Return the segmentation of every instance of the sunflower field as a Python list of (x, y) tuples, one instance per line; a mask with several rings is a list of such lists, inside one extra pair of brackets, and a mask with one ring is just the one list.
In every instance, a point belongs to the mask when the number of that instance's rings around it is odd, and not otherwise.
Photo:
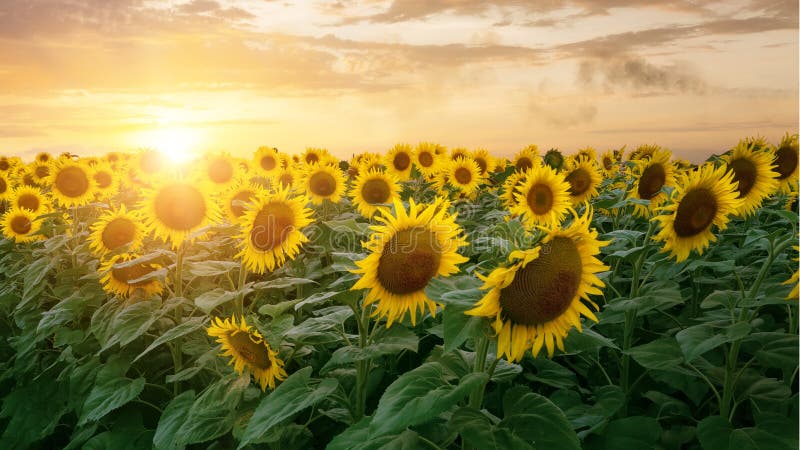
[(747, 137), (727, 151), (696, 166), (653, 144), (598, 153), (589, 146), (570, 156), (529, 146), (509, 158), (498, 158), (481, 149), (449, 149), (435, 143), (398, 144), (383, 155), (362, 152), (345, 162), (316, 147), (295, 156), (262, 146), (247, 160), (216, 152), (178, 166), (154, 150), (89, 157), (41, 153), (32, 161), (0, 156), (0, 356), (0, 449), (73, 449), (308, 449), (789, 449), (798, 447), (798, 136), (788, 134), (778, 143)]

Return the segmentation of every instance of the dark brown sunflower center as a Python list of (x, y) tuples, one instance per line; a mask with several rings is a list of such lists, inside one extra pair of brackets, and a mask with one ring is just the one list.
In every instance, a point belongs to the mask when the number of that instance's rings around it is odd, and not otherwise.
[(603, 158), (603, 165), (606, 170), (611, 170), (613, 166), (613, 161), (609, 156), (608, 158), (607, 156)]
[(738, 182), (739, 198), (745, 197), (751, 190), (755, 183), (757, 175), (757, 167), (752, 161), (746, 158), (740, 158), (732, 161), (727, 165), (733, 172), (733, 180)]
[(94, 178), (99, 188), (104, 189), (108, 188), (112, 184), (113, 180), (112, 175), (108, 172), (102, 171), (94, 173)]
[(5, 159), (0, 159), (0, 171), (7, 171), (10, 167), (10, 163), (7, 159), (3, 158)]
[(35, 169), (35, 175), (40, 179), (48, 176), (50, 172), (49, 166), (43, 165), (37, 165)]
[(27, 193), (22, 193), (17, 199), (17, 203), (18, 207), (27, 209), (33, 212), (37, 212), (40, 206), (40, 201), (37, 195)]
[(119, 159), (119, 155), (115, 153), (109, 153), (107, 156), (107, 160), (110, 162), (117, 162)]
[(488, 165), (484, 158), (475, 158), (474, 160), (479, 167), (481, 175), (485, 175), (487, 171)]
[(503, 318), (515, 324), (530, 325), (542, 324), (558, 317), (568, 309), (577, 295), (582, 275), (582, 259), (573, 239), (562, 237), (556, 237), (550, 243), (542, 245), (539, 257), (517, 271), (513, 281), (500, 292), (500, 302)]
[(178, 184), (165, 187), (158, 192), (155, 198), (154, 204), (155, 214), (159, 221), (172, 230), (180, 230), (187, 231), (201, 224), (206, 214), (206, 205), (204, 197), (197, 189), (192, 186), (183, 184)]
[(231, 203), (230, 207), (235, 217), (239, 217), (243, 215), (245, 211), (245, 206), (240, 203), (248, 204), (253, 198), (255, 194), (249, 190), (244, 190), (239, 192), (231, 199)]
[(331, 174), (319, 171), (315, 173), (310, 177), (309, 184), (311, 192), (317, 195), (325, 197), (329, 196), (335, 192), (337, 186), (336, 179)]
[(233, 176), (234, 170), (233, 166), (229, 161), (222, 159), (215, 159), (210, 162), (208, 169), (208, 176), (212, 182), (221, 184), (230, 181)]
[(31, 221), (25, 216), (20, 215), (12, 217), (9, 223), (11, 230), (20, 235), (25, 235), (29, 233), (32, 227)]
[(566, 181), (570, 184), (569, 192), (571, 196), (578, 196), (589, 190), (591, 186), (591, 178), (589, 173), (584, 168), (578, 168), (569, 173), (566, 177)]
[(36, 183), (31, 173), (25, 173), (23, 177), (23, 184), (26, 186), (31, 187), (35, 187)]
[(149, 274), (156, 270), (155, 267), (148, 264), (135, 264), (122, 268), (112, 268), (112, 274), (113, 278), (130, 286), (139, 287), (145, 286), (151, 281), (149, 280), (139, 281), (131, 284), (131, 281), (136, 280)]
[(516, 170), (522, 172), (532, 168), (533, 164), (532, 160), (530, 158), (526, 157), (522, 157), (517, 160), (517, 161), (515, 165)]
[(398, 295), (404, 295), (416, 292), (425, 288), (430, 280), (438, 273), (441, 259), (440, 246), (434, 232), (423, 227), (417, 227), (397, 232), (385, 245), (378, 263), (377, 278), (382, 287), (391, 293)]
[(686, 237), (693, 236), (707, 229), (713, 221), (717, 211), (717, 201), (715, 196), (710, 190), (703, 188), (697, 188), (688, 192), (680, 202), (675, 215), (674, 224), (674, 229), (677, 236), (682, 237)]
[(398, 152), (394, 157), (393, 162), (393, 167), (399, 171), (405, 171), (409, 167), (411, 163), (411, 159), (407, 152)]
[(370, 179), (365, 182), (361, 190), (363, 198), (370, 204), (381, 204), (385, 203), (389, 200), (391, 193), (390, 188), (386, 181), (382, 179)]
[(250, 337), (249, 333), (240, 331), (229, 335), (228, 340), (231, 346), (237, 352), (238, 356), (245, 360), (249, 366), (262, 370), (266, 370), (271, 367), (271, 363), (269, 356), (268, 348), (262, 343), (255, 343)]
[(90, 185), (87, 173), (82, 169), (78, 167), (66, 167), (58, 172), (54, 185), (62, 194), (68, 197), (79, 197), (85, 194), (88, 190)]
[(472, 180), (472, 174), (469, 169), (462, 167), (458, 167), (454, 173), (454, 177), (459, 184), (464, 185), (469, 184)]
[(661, 191), (666, 179), (666, 173), (662, 164), (653, 164), (646, 168), (640, 177), (637, 190), (638, 194), (641, 199), (649, 200), (656, 196)]
[(37, 160), (41, 162), (47, 162), (51, 160), (51, 156), (50, 155), (46, 153), (42, 153), (42, 154), (37, 155)]
[(798, 165), (798, 148), (790, 145), (782, 145), (776, 152), (775, 164), (777, 165), (777, 171), (779, 174), (778, 180), (782, 180), (788, 178), (796, 169)]
[(427, 168), (428, 167), (432, 166), (434, 162), (434, 159), (431, 153), (427, 152), (423, 152), (419, 154), (418, 158), (420, 165)]
[(101, 237), (104, 246), (108, 249), (112, 251), (133, 241), (136, 231), (135, 224), (128, 219), (124, 218), (115, 218), (108, 223), (103, 230)]
[(274, 169), (277, 165), (277, 163), (276, 159), (272, 156), (268, 155), (261, 158), (259, 162), (261, 167), (266, 171), (270, 171)]
[(315, 163), (319, 161), (319, 156), (315, 153), (310, 153), (305, 156), (305, 161), (307, 164), (311, 164)]
[(549, 212), (552, 208), (554, 200), (552, 191), (546, 184), (537, 184), (532, 186), (527, 195), (527, 202), (532, 211), (537, 215), (541, 215)]
[(260, 210), (256, 216), (250, 234), (251, 244), (257, 249), (261, 251), (268, 251), (277, 247), (290, 236), (291, 232), (295, 230), (294, 223), (294, 213), (291, 207), (283, 203), (269, 203)]
[(292, 184), (294, 180), (293, 176), (289, 173), (282, 173), (278, 179), (282, 187), (286, 188), (292, 185)]
[(0, 194), (5, 193), (8, 189), (8, 185), (4, 178), (0, 178)]

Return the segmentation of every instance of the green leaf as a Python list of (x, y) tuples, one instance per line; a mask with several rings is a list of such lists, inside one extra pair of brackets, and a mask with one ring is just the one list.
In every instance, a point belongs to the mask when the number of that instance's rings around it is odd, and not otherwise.
[(241, 266), (239, 262), (231, 261), (194, 261), (188, 265), (188, 271), (192, 276), (209, 277), (221, 275), (236, 271), (237, 273)]
[(66, 399), (66, 387), (50, 381), (46, 376), (45, 381), (17, 387), (13, 390), (3, 399), (0, 417), (8, 419), (4, 423), (5, 429), (0, 439), (0, 447), (5, 449), (28, 448), (34, 443), (52, 434), (60, 419), (68, 410)]
[(195, 305), (205, 313), (208, 314), (216, 308), (216, 307), (231, 301), (236, 297), (238, 291), (226, 291), (221, 288), (215, 288), (215, 289), (205, 292), (197, 297), (194, 301)]
[(157, 312), (161, 304), (161, 300), (151, 300), (138, 302), (128, 305), (114, 316), (110, 328), (113, 332), (103, 347), (103, 350), (107, 349), (116, 344), (123, 346), (133, 341), (147, 331), (153, 323), (161, 317)]
[(182, 393), (172, 399), (162, 413), (159, 419), (158, 424), (153, 440), (154, 447), (158, 450), (170, 450), (183, 447), (179, 444), (178, 437), (179, 432), (183, 426), (193, 404), (195, 400), (195, 392), (191, 390)]
[(296, 287), (297, 285), (310, 284), (317, 284), (316, 281), (304, 278), (281, 277), (273, 280), (262, 282), (252, 284), (252, 289), (256, 290), (275, 289), (283, 289), (291, 287)]
[(312, 367), (306, 367), (295, 372), (280, 384), (275, 391), (265, 398), (261, 402), (254, 412), (241, 439), (239, 448), (259, 439), (270, 431), (276, 425), (324, 399), (337, 388), (338, 383), (335, 379), (329, 378), (324, 379), (315, 387), (311, 386), (310, 376), (312, 372)]
[(535, 448), (508, 429), (494, 426), (486, 415), (474, 408), (464, 407), (456, 411), (452, 416), (449, 423), (450, 428), (461, 435), (463, 440), (473, 448), (479, 449), (496, 450), (516, 449), (523, 450), (531, 450)]
[(395, 433), (409, 426), (424, 423), (450, 408), (470, 393), (474, 388), (485, 385), (488, 376), (484, 373), (471, 373), (462, 378), (457, 385), (449, 384), (444, 377), (444, 370), (440, 363), (429, 362), (401, 375), (387, 388), (380, 400), (370, 427), (370, 436)]
[[(460, 276), (438, 277), (431, 280), (425, 290), (426, 295), (434, 301), (446, 304), (459, 304), (462, 306), (474, 305), (475, 300), (480, 298), (476, 289), (480, 287), (482, 283), (478, 279), (473, 276), (465, 275)], [(446, 294), (450, 295), (445, 299)]]
[(727, 309), (733, 308), (741, 295), (738, 291), (724, 290), (716, 290), (710, 294), (701, 302), (700, 307), (704, 309), (708, 309), (721, 306)]
[(241, 401), (242, 393), (250, 384), (250, 375), (239, 376), (232, 374), (219, 380), (204, 391), (200, 396), (196, 398), (183, 425), (179, 429), (176, 438), (179, 446), (190, 444), (205, 442), (226, 434), (230, 431), (236, 418), (236, 408)]
[(663, 370), (669, 369), (682, 363), (684, 359), (681, 349), (677, 342), (672, 338), (661, 338), (646, 344), (631, 348), (625, 353), (629, 354), (634, 360), (645, 368)]
[(111, 357), (99, 371), (95, 380), (95, 384), (83, 403), (82, 412), (78, 425), (82, 425), (88, 422), (99, 420), (112, 411), (126, 404), (136, 398), (144, 390), (145, 380), (144, 376), (133, 380), (123, 377), (128, 368), (128, 363), (119, 358)]
[(701, 420), (698, 424), (696, 431), (697, 436), (704, 450), (729, 450), (730, 435), (733, 431), (733, 428), (726, 418), (719, 416), (710, 416)]
[(655, 448), (658, 441), (659, 441), (662, 430), (657, 420), (651, 417), (632, 416), (610, 422), (604, 430), (602, 440), (605, 449), (612, 450), (621, 449), (642, 450)]
[(533, 361), (536, 368), (536, 374), (525, 372), (524, 377), (528, 380), (562, 389), (569, 389), (577, 386), (577, 378), (574, 372), (549, 359), (542, 358), (538, 358)]
[(565, 414), (548, 399), (538, 394), (532, 393), (527, 387), (515, 386), (507, 391), (503, 398), (504, 417), (497, 427), (506, 428), (526, 441), (532, 443), (539, 449), (574, 450), (580, 450), (579, 440)]
[(418, 349), (419, 338), (414, 332), (400, 325), (396, 325), (375, 337), (375, 342), (362, 349), (362, 348), (352, 345), (339, 348), (333, 354), (329, 360), (319, 372), (323, 374), (338, 366), (350, 364), (356, 361), (368, 360), (377, 358), (386, 355), (394, 354), (404, 350), (408, 350), (416, 353)]
[(182, 323), (168, 330), (160, 336), (135, 358), (134, 362), (138, 360), (143, 356), (164, 343), (170, 342), (180, 337), (202, 328), (206, 322), (206, 318), (202, 317), (191, 317)]
[(761, 333), (754, 333), (748, 336), (744, 341), (743, 348), (749, 348), (750, 352), (754, 354), (758, 360), (764, 367), (773, 368), (791, 368), (797, 365), (798, 345), (798, 335), (778, 332), (765, 332)]
[(473, 306), (449, 305), (443, 311), (444, 351), (446, 353), (456, 349), (465, 341), (469, 338), (477, 337), (482, 331), (488, 323), (484, 317), (471, 316), (464, 313)]
[(724, 329), (716, 329), (708, 324), (701, 324), (690, 327), (680, 331), (676, 334), (676, 338), (684, 355), (686, 361), (690, 362), (699, 356), (725, 343), (744, 337), (750, 330), (750, 325), (741, 321)]

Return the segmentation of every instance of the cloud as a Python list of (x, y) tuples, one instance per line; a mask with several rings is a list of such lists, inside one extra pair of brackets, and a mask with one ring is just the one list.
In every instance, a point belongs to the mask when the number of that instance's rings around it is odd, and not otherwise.
[(530, 96), (528, 109), (534, 122), (539, 122), (543, 121), (548, 127), (559, 128), (572, 128), (592, 123), (598, 115), (598, 111), (597, 107), (584, 101), (579, 104), (575, 104), (573, 99), (568, 99), (565, 101), (560, 101), (549, 98), (537, 96)]
[(609, 59), (594, 59), (581, 61), (578, 72), (578, 81), (581, 86), (586, 87), (598, 84), (602, 84), (607, 90), (612, 91), (616, 88), (625, 88), (638, 93), (656, 94), (683, 93), (704, 94), (708, 89), (706, 82), (690, 72), (688, 68), (677, 64), (666, 66), (657, 66), (640, 57), (629, 56)]

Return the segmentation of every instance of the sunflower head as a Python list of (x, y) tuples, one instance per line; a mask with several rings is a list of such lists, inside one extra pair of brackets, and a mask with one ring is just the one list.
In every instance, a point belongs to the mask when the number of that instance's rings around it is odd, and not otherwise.
[(171, 241), (173, 247), (177, 248), (192, 234), (202, 228), (219, 221), (219, 213), (216, 203), (211, 200), (200, 184), (187, 180), (167, 179), (144, 192), (144, 198), (139, 206), (143, 212), (144, 224), (155, 236), (165, 241)]
[(81, 206), (90, 202), (94, 197), (96, 186), (96, 182), (93, 176), (95, 171), (84, 164), (67, 159), (61, 159), (52, 165), (50, 173), (47, 179), (47, 184), (51, 187), (53, 196), (59, 205), (66, 207)]
[(98, 270), (101, 275), (100, 281), (105, 292), (123, 297), (128, 297), (138, 291), (143, 292), (145, 297), (161, 294), (163, 286), (156, 273), (161, 268), (158, 264), (136, 261), (139, 255), (124, 253), (111, 256), (102, 262)]
[(670, 161), (671, 155), (667, 150), (660, 149), (653, 152), (649, 158), (637, 160), (633, 168), (633, 180), (632, 187), (628, 194), (629, 198), (649, 200), (649, 205), (635, 204), (634, 214), (640, 217), (646, 217), (667, 200), (667, 193), (663, 191), (664, 186), (675, 186), (676, 176), (674, 168)]
[(607, 150), (601, 155), (599, 160), (601, 169), (603, 173), (606, 178), (610, 178), (614, 176), (617, 172), (618, 164), (619, 160), (615, 158), (614, 152), (611, 150)]
[(426, 142), (420, 142), (417, 147), (414, 154), (414, 162), (421, 173), (425, 176), (431, 175), (438, 170), (439, 158), (439, 154), (437, 151), (441, 146), (437, 144)]
[(145, 233), (139, 214), (135, 211), (128, 212), (123, 204), (118, 210), (111, 209), (104, 212), (91, 227), (90, 247), (99, 258), (110, 252), (117, 252), (123, 249), (134, 252), (140, 250)]
[(451, 161), (455, 161), (462, 158), (468, 157), (470, 152), (467, 148), (461, 147), (457, 147), (450, 150), (450, 159)]
[(360, 174), (356, 179), (350, 192), (350, 196), (359, 213), (366, 218), (370, 218), (387, 205), (393, 204), (395, 200), (399, 198), (400, 189), (399, 182), (393, 175), (375, 170)]
[(529, 348), (535, 357), (545, 346), (551, 358), (556, 348), (563, 349), (563, 340), (573, 326), (581, 330), (581, 315), (597, 322), (593, 309), (597, 310), (597, 305), (589, 299), (589, 294), (600, 295), (603, 284), (596, 274), (608, 269), (597, 257), (601, 247), (608, 243), (597, 240), (597, 232), (589, 229), (592, 211), (590, 207), (582, 217), (578, 216), (568, 228), (550, 230), (539, 246), (528, 250), (518, 250), (511, 253), (507, 266), (498, 268), (485, 277), (482, 289), (488, 291), (472, 310), (466, 311), (467, 315), (482, 316), (490, 319), (498, 340), (498, 356), (504, 356), (511, 361), (520, 361)]
[(785, 193), (797, 189), (798, 171), (798, 134), (790, 135), (787, 133), (783, 138), (775, 153), (775, 158), (773, 164), (778, 167), (775, 169), (778, 173), (778, 179), (780, 186), (780, 190)]
[(6, 173), (0, 172), (0, 204), (5, 199), (11, 197), (13, 193), (13, 190), (10, 178)]
[(479, 186), (484, 180), (478, 164), (469, 156), (465, 156), (449, 162), (447, 172), (449, 184), (462, 193), (468, 196), (473, 194)]
[(543, 159), (544, 164), (558, 171), (562, 170), (565, 164), (565, 159), (563, 154), (556, 148), (552, 148), (548, 150)]
[(559, 226), (571, 206), (571, 199), (568, 191), (570, 187), (563, 175), (548, 166), (540, 166), (532, 168), (523, 178), (516, 194), (515, 205), (512, 210), (513, 214), (522, 216), (529, 227), (539, 227), (554, 228)]
[(293, 189), (298, 183), (299, 178), (300, 178), (294, 170), (290, 168), (279, 170), (273, 179), (273, 184), (276, 188), (283, 189)]
[(336, 165), (324, 165), (312, 164), (307, 167), (303, 179), (303, 185), (308, 196), (315, 205), (320, 205), (327, 199), (334, 203), (339, 203), (345, 187), (345, 178), (343, 173)]
[(310, 224), (312, 211), (305, 207), (305, 199), (301, 197), (292, 197), (289, 190), (278, 190), (274, 193), (258, 193), (252, 203), (238, 219), (241, 231), (238, 236), (240, 252), (237, 254), (249, 271), (262, 274), (283, 265), (287, 259), (294, 259), (299, 252), (302, 244), (308, 241), (301, 229)]
[(30, 172), (33, 179), (36, 184), (41, 186), (46, 184), (48, 178), (50, 174), (53, 162), (46, 162), (34, 161), (30, 166)]
[(214, 154), (206, 155), (200, 165), (200, 171), (199, 176), (212, 190), (225, 190), (234, 184), (238, 177), (240, 168), (238, 163), (233, 160), (229, 154), (225, 153)]
[(135, 157), (131, 166), (132, 172), (136, 179), (146, 182), (155, 181), (166, 172), (168, 165), (166, 158), (161, 152), (151, 149), (143, 149)]
[(519, 151), (514, 158), (514, 162), (515, 170), (519, 172), (526, 172), (536, 165), (540, 165), (538, 149), (536, 145), (531, 144)]
[(721, 158), (725, 165), (728, 172), (733, 173), (733, 182), (737, 183), (738, 198), (742, 200), (737, 213), (744, 217), (753, 214), (766, 198), (776, 192), (779, 188), (778, 173), (774, 171), (773, 161), (776, 157), (768, 146), (764, 146), (757, 150), (755, 141), (741, 140), (731, 152)]
[(665, 243), (662, 251), (669, 252), (680, 262), (686, 259), (692, 250), (697, 250), (700, 255), (708, 245), (717, 239), (711, 230), (713, 225), (722, 231), (726, 228), (731, 214), (734, 214), (741, 205), (741, 201), (738, 197), (737, 185), (733, 181), (733, 172), (726, 172), (725, 167), (714, 168), (710, 163), (684, 176), (672, 194), (672, 203), (662, 208), (665, 213), (654, 217), (660, 224), (661, 229), (654, 239)]
[(18, 186), (13, 192), (11, 199), (12, 207), (28, 210), (37, 216), (47, 213), (50, 209), (50, 200), (38, 188), (26, 186)]
[(444, 199), (437, 197), (431, 205), (419, 206), (411, 198), (408, 212), (399, 200), (394, 202), (395, 215), (383, 209), (378, 220), (383, 224), (370, 227), (373, 231), (368, 241), (363, 244), (370, 253), (365, 259), (356, 262), (358, 269), (352, 271), (362, 276), (351, 289), (368, 289), (363, 306), (377, 304), (371, 315), (386, 319), (388, 328), (393, 322), (402, 320), (409, 311), (412, 324), (416, 323), (417, 312), (424, 313), (426, 308), (434, 316), (437, 306), (424, 292), (428, 284), (435, 276), (448, 276), (459, 271), (456, 265), (468, 259), (458, 254), (458, 248), (467, 245), (466, 241), (461, 235), (461, 229), (455, 221), (456, 215), (447, 213)]
[(517, 195), (521, 192), (520, 189), (526, 180), (526, 174), (515, 171), (508, 176), (504, 182), (502, 188), (502, 192), (499, 194), (499, 198), (507, 210), (512, 211), (516, 208), (518, 200)]
[(481, 177), (487, 177), (495, 171), (496, 163), (497, 165), (495, 158), (492, 157), (487, 150), (483, 149), (478, 149), (473, 151), (471, 155), (473, 160), (475, 161), (479, 168)]
[(579, 157), (570, 159), (565, 172), (565, 180), (570, 184), (569, 193), (573, 203), (575, 205), (585, 202), (598, 195), (598, 187), (603, 179), (593, 159)]
[(3, 215), (0, 221), (0, 226), (3, 234), (6, 238), (19, 243), (23, 243), (30, 242), (42, 239), (42, 236), (36, 234), (41, 227), (41, 222), (36, 219), (36, 215), (29, 210), (12, 207)]
[(220, 356), (231, 357), (230, 363), (238, 374), (242, 374), (246, 368), (264, 392), (267, 387), (274, 389), (277, 381), (285, 379), (287, 375), (283, 368), (284, 362), (277, 357), (277, 352), (273, 350), (260, 333), (247, 323), (243, 317), (238, 324), (235, 316), (224, 320), (217, 316), (207, 330), (208, 335), (215, 338), (221, 346), (223, 351)]
[(270, 175), (275, 173), (281, 169), (281, 161), (277, 149), (265, 146), (261, 146), (255, 153), (253, 159), (253, 165), (262, 173), (266, 175)]
[(410, 178), (414, 155), (410, 145), (401, 143), (396, 145), (388, 151), (384, 158), (384, 164), (389, 172), (391, 173), (400, 180), (406, 180)]
[(237, 223), (238, 219), (245, 213), (247, 206), (251, 204), (259, 194), (264, 193), (264, 188), (257, 184), (252, 182), (247, 182), (241, 179), (233, 188), (228, 190), (221, 198), (224, 211), (228, 219), (232, 223)]
[(15, 166), (14, 162), (15, 161), (10, 158), (5, 156), (0, 156), (0, 173), (7, 173), (11, 171)]
[(595, 149), (591, 146), (587, 146), (578, 150), (576, 157), (587, 159), (591, 161), (597, 161), (597, 153)]
[(108, 162), (98, 162), (93, 169), (93, 177), (95, 181), (97, 194), (104, 198), (111, 198), (118, 192), (120, 183), (120, 177), (116, 175), (114, 170)]
[(656, 151), (660, 149), (660, 146), (653, 144), (644, 144), (639, 146), (628, 155), (629, 160), (633, 161), (636, 160), (648, 158)]

